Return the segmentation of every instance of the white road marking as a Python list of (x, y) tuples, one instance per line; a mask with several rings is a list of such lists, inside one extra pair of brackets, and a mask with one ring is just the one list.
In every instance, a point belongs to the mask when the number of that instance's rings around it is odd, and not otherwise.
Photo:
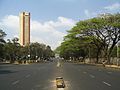
[(108, 86), (110, 86), (112, 85), (104, 81), (102, 82)]
[(88, 72), (83, 72), (85, 74)]
[(64, 90), (64, 88), (57, 88), (57, 90)]
[(13, 81), (12, 85), (15, 85), (21, 81), (18, 80), (14, 82)]
[(91, 78), (95, 78), (95, 76), (91, 74), (89, 75)]
[(113, 72), (106, 72), (110, 74)]
[(57, 67), (60, 67), (61, 65), (59, 61), (57, 64)]
[(27, 78), (31, 76), (31, 75), (30, 74), (25, 77)]

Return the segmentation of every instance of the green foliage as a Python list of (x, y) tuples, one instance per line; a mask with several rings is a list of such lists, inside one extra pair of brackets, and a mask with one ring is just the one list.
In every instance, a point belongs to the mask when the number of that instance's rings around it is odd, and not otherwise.
[[(90, 55), (91, 52), (91, 57), (96, 57), (96, 62), (98, 62), (98, 58), (101, 57), (106, 57), (107, 55), (108, 62), (109, 62), (111, 54), (113, 54), (112, 52), (115, 46), (118, 42), (120, 39), (120, 14), (118, 13), (116, 14), (104, 14), (97, 17), (82, 21), (79, 21), (73, 28), (69, 30), (67, 35), (64, 38), (64, 42), (56, 49), (58, 50), (61, 57), (67, 58), (67, 59), (71, 57), (86, 57)], [(91, 48), (90, 49), (90, 50), (87, 49)], [(92, 52), (89, 51), (92, 50)], [(81, 53), (82, 51), (82, 55)]]
[[(6, 35), (6, 33), (1, 30), (0, 31), (0, 59), (2, 58), (3, 60), (3, 58), (7, 60), (11, 60), (9, 61), (14, 62), (16, 60), (26, 60), (30, 59), (35, 60), (39, 58), (40, 59), (48, 59), (52, 57), (54, 57), (54, 55), (55, 55), (50, 46), (46, 46), (45, 44), (41, 44), (37, 42), (35, 43), (31, 43), (30, 45), (24, 46), (20, 46), (19, 42), (18, 44), (19, 39), (17, 38), (13, 38), (12, 40), (8, 39), (6, 43), (4, 39), (4, 38)], [(30, 58), (27, 56), (30, 55)]]
[[(20, 44), (18, 42), (19, 39), (17, 38), (15, 38), (11, 40), (9, 38), (7, 43), (5, 43), (5, 44), (3, 48), (4, 48), (4, 58), (7, 60), (11, 60), (9, 61), (14, 62), (16, 60), (28, 60), (30, 58), (31, 60), (35, 60), (39, 58), (40, 59), (42, 59), (47, 58), (47, 59), (51, 57), (54, 57), (54, 55), (53, 51), (52, 51), (50, 46), (46, 46), (45, 44), (41, 44), (37, 42), (35, 43), (31, 43), (30, 45), (24, 46), (20, 46)], [(27, 56), (30, 55), (30, 57)]]
[(3, 48), (5, 43), (4, 36), (5, 38), (6, 34), (7, 33), (3, 32), (4, 31), (0, 29), (0, 59), (3, 59), (4, 57), (4, 48)]

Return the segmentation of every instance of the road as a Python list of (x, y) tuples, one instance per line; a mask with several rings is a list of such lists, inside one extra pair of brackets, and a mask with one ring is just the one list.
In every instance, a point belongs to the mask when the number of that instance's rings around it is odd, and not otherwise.
[[(76, 64), (70, 63), (62, 63), (62, 66), (58, 67), (56, 62), (52, 62), (54, 63), (44, 63), (25, 65), (14, 65), (10, 64), (4, 65), (0, 65), (0, 90), (120, 90), (120, 70), (110, 69), (108, 69), (91, 65)], [(56, 77), (60, 77), (59, 76), (63, 77), (66, 85), (65, 89), (57, 89), (56, 87), (56, 83), (55, 81)]]

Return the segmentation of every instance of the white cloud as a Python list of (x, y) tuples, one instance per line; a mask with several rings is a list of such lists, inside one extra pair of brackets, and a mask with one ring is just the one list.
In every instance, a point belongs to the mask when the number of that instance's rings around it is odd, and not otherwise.
[(11, 38), (12, 37), (13, 38), (15, 36), (19, 36), (19, 20), (18, 16), (10, 15), (5, 16), (1, 21), (0, 19), (0, 28), (3, 29), (3, 32), (4, 30), (7, 35), (7, 38)]
[(3, 18), (1, 24), (12, 29), (19, 29), (19, 23), (18, 25), (19, 20), (18, 16), (10, 15), (9, 16), (5, 16), (4, 19)]
[[(67, 30), (71, 28), (75, 25), (75, 21), (71, 19), (63, 17), (57, 17), (59, 18), (55, 21), (47, 21), (43, 23), (40, 22), (35, 20), (31, 20), (31, 42), (35, 42), (44, 43), (51, 46), (53, 48), (51, 49), (55, 49), (59, 44), (60, 46), (60, 42), (62, 42), (63, 38), (66, 34), (63, 31)], [(17, 16), (11, 15), (7, 15), (9, 16), (5, 16), (0, 22), (0, 27), (1, 25), (0, 29), (1, 27), (7, 34), (7, 38), (13, 38), (13, 36), (19, 36), (19, 17)]]
[(120, 9), (120, 3), (114, 3), (114, 4), (104, 7), (104, 9), (110, 10), (113, 11), (111, 10), (116, 10)]

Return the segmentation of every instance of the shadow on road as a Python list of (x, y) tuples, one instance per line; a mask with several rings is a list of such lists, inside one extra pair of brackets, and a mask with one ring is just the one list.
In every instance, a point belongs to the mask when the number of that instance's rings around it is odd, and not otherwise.
[(96, 66), (93, 64), (74, 64), (73, 62), (73, 65), (80, 66)]
[(5, 70), (0, 70), (0, 74), (5, 74), (16, 73), (17, 71)]

